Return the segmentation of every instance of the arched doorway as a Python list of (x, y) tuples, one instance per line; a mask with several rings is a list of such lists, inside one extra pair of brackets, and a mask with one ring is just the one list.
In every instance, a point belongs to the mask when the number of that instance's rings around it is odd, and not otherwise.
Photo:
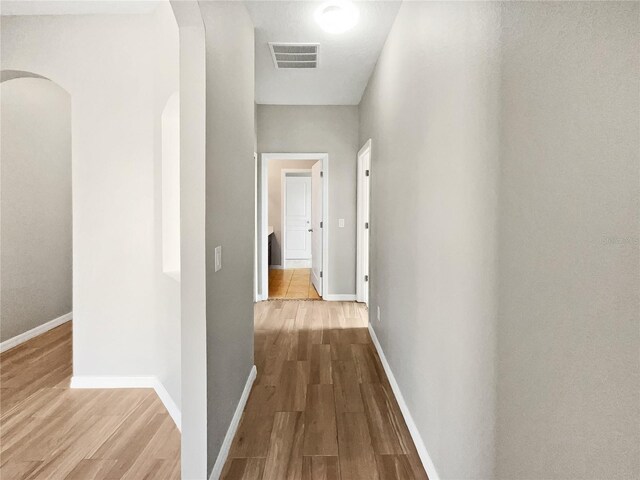
[(0, 335), (3, 350), (72, 319), (72, 195), (71, 166), (71, 97), (65, 90), (53, 81), (34, 73), (11, 70), (1, 71), (1, 122), (0, 134), (2, 146), (0, 184), (0, 255), (1, 313), (3, 325)]

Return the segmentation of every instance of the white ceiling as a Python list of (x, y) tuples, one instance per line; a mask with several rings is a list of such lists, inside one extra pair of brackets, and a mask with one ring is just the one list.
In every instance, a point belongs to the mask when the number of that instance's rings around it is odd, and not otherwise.
[[(400, 0), (380, 1), (358, 1), (354, 2), (359, 11), (359, 23), (350, 31), (337, 35), (324, 32), (314, 21), (315, 10), (324, 2), (318, 1), (283, 1), (264, 0), (245, 2), (256, 29), (256, 102), (260, 104), (311, 105), (358, 105), (365, 88), (400, 6)], [(140, 14), (151, 13), (160, 3), (155, 0), (48, 0), (0, 0), (0, 14), (5, 15), (66, 15), (89, 14)], [(273, 64), (268, 42), (281, 42), (320, 43), (320, 63), (318, 69), (296, 70), (277, 70)]]
[(127, 0), (77, 0), (73, 1), (61, 0), (51, 0), (47, 1), (35, 0), (2, 0), (0, 3), (0, 13), (3, 15), (70, 15), (93, 14), (143, 14), (150, 13), (155, 10), (159, 2), (156, 0), (137, 0), (133, 1)]
[[(255, 27), (256, 53), (256, 103), (261, 104), (311, 105), (355, 105), (359, 103), (372, 71), (399, 9), (400, 1), (376, 1), (354, 2), (360, 13), (358, 24), (350, 31), (337, 35), (325, 33), (314, 21), (315, 10), (324, 2), (314, 1), (247, 1), (246, 4)], [(273, 64), (268, 42), (299, 42), (320, 44), (320, 65), (318, 69), (293, 70), (277, 70)]]

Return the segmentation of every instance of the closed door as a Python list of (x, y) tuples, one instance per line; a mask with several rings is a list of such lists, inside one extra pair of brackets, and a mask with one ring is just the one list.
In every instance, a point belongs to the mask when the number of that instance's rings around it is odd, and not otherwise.
[(322, 162), (316, 162), (312, 167), (311, 185), (312, 195), (312, 222), (311, 244), (312, 246), (312, 269), (311, 280), (319, 295), (323, 294), (322, 276), (323, 250), (323, 234), (321, 224), (323, 216), (323, 202), (322, 167)]
[(312, 252), (311, 247), (311, 177), (307, 176), (291, 176), (287, 175), (285, 178), (285, 258), (288, 260), (306, 260), (311, 259)]

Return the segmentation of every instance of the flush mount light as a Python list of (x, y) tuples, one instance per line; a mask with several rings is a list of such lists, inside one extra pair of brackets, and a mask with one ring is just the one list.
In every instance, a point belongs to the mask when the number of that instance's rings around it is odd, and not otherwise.
[(333, 0), (322, 4), (315, 12), (315, 17), (316, 21), (324, 31), (334, 34), (342, 33), (354, 27), (358, 21), (359, 13), (356, 7), (351, 2), (344, 0)]

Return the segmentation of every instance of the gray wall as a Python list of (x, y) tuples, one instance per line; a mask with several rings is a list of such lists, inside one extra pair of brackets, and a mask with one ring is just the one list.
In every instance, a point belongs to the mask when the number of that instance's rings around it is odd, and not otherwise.
[[(494, 362), (495, 342), (496, 245), (498, 121), (498, 8), (492, 3), (422, 3), (404, 2), (362, 100), (360, 143), (372, 138), (371, 195), (371, 242), (370, 301), (371, 321), (437, 471), (442, 479), (491, 478), (493, 471), (493, 445), (495, 386)], [(380, 307), (381, 321), (376, 321), (376, 307)]]
[[(358, 134), (358, 106), (290, 106), (258, 105), (258, 153), (329, 153), (329, 265), (330, 271), (329, 294), (355, 294), (356, 243), (356, 157), (359, 149)], [(338, 218), (345, 218), (345, 228), (338, 228)]]
[[(243, 4), (232, 2), (205, 2), (200, 4), (206, 32), (207, 85), (206, 212), (207, 368), (208, 382), (207, 386), (208, 472), (212, 468), (253, 364), (253, 272), (254, 226), (254, 50), (253, 25)], [(214, 250), (215, 246), (222, 246), (222, 269), (214, 273)]]
[(638, 3), (518, 2), (492, 3), (404, 3), (361, 103), (361, 143), (372, 137), (372, 236), (371, 309), (381, 308), (381, 321), (371, 320), (440, 478), (638, 478), (640, 474), (640, 386), (638, 352), (640, 347), (639, 192), (640, 111), (639, 18)]
[(640, 380), (639, 373), (640, 327), (639, 279), (640, 77), (639, 3), (587, 3), (559, 2), (555, 3), (511, 3), (503, 9), (502, 116), (499, 321), (498, 354), (497, 478), (640, 478)]
[(1, 212), (1, 317), (0, 341), (4, 341), (70, 312), (72, 308), (72, 215), (71, 192), (71, 102), (68, 93), (51, 81), (37, 78), (19, 78), (0, 83), (1, 113)]
[(292, 160), (270, 160), (268, 168), (268, 177), (269, 187), (268, 192), (269, 199), (268, 211), (269, 223), (274, 229), (271, 252), (272, 256), (272, 265), (282, 265), (282, 169), (310, 169), (316, 162), (316, 160), (306, 160), (302, 161)]

